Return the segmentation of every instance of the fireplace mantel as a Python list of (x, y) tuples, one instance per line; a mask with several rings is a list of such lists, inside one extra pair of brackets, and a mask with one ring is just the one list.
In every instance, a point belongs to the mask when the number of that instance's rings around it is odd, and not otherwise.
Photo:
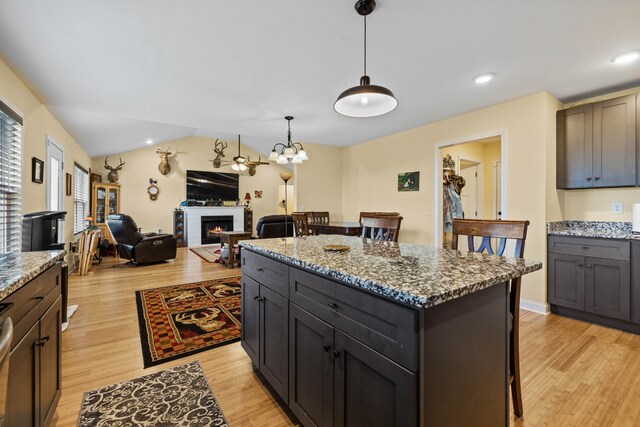
[(201, 235), (201, 221), (202, 217), (219, 216), (233, 216), (233, 231), (244, 231), (244, 207), (240, 206), (234, 206), (232, 207), (183, 207), (185, 214), (186, 244), (191, 247), (198, 246), (202, 246)]

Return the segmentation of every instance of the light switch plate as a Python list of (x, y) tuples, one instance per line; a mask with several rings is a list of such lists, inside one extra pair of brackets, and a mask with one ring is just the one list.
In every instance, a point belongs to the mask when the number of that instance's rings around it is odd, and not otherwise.
[(621, 202), (613, 202), (611, 205), (611, 212), (616, 213), (622, 213), (623, 211), (623, 203)]

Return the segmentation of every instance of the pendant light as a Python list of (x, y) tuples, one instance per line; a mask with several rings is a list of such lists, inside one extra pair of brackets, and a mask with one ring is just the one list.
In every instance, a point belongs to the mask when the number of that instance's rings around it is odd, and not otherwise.
[(275, 144), (270, 154), (269, 159), (271, 161), (275, 161), (279, 164), (286, 164), (290, 163), (295, 164), (299, 164), (308, 159), (308, 157), (301, 143), (297, 142), (293, 144), (291, 137), (290, 121), (295, 118), (291, 116), (286, 116), (285, 119), (288, 123), (287, 144), (279, 143)]
[(246, 160), (240, 153), (240, 135), (238, 135), (238, 155), (233, 158), (233, 162), (234, 162), (231, 166), (232, 169), (236, 171), (244, 171), (248, 168), (245, 164)]
[(392, 111), (397, 107), (398, 102), (391, 90), (384, 87), (370, 84), (370, 78), (367, 74), (366, 69), (366, 17), (375, 10), (376, 4), (375, 0), (358, 0), (354, 6), (358, 14), (364, 17), (364, 74), (360, 80), (360, 85), (352, 87), (342, 92), (334, 104), (335, 111), (343, 115), (351, 117), (373, 117), (382, 115)]

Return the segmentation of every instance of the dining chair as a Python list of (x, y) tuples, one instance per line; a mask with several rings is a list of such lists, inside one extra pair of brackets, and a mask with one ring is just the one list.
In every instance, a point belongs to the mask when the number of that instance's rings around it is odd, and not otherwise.
[[(515, 242), (513, 257), (523, 258), (526, 237), (529, 221), (488, 220), (468, 219), (454, 219), (452, 229), (452, 249), (458, 250), (458, 236), (467, 235), (468, 251), (481, 253), (485, 251), (489, 254), (503, 256), (509, 240)], [(509, 368), (510, 372), (509, 379), (515, 415), (521, 418), (523, 411), (519, 357), (519, 317), (521, 278), (511, 279), (509, 302), (510, 317), (509, 322), (510, 329), (509, 344)], [(475, 247), (476, 237), (482, 238), (477, 248)], [(498, 243), (495, 251), (492, 245), (492, 239)]]
[(359, 218), (359, 222), (362, 223), (363, 218), (366, 217), (370, 217), (391, 216), (400, 216), (400, 213), (396, 212), (360, 212)]
[(308, 224), (308, 213), (302, 212), (295, 212), (291, 214), (292, 218), (293, 225), (294, 231), (294, 235), (297, 237), (310, 235)]
[(366, 217), (366, 216), (361, 219), (362, 229), (362, 237), (377, 240), (397, 242), (401, 222), (403, 218), (399, 216), (376, 216)]
[(311, 212), (311, 216), (310, 221), (314, 223), (325, 224), (329, 224), (330, 220), (329, 212), (325, 211), (321, 212), (319, 212), (313, 211), (315, 212)]

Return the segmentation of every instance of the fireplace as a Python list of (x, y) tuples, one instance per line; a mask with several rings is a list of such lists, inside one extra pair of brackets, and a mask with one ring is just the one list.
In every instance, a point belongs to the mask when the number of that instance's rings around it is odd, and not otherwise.
[(201, 216), (201, 244), (207, 244), (220, 243), (220, 232), (233, 231), (234, 227), (234, 217), (232, 216)]

